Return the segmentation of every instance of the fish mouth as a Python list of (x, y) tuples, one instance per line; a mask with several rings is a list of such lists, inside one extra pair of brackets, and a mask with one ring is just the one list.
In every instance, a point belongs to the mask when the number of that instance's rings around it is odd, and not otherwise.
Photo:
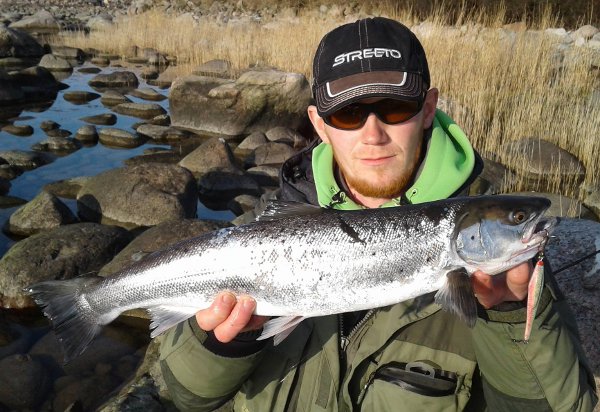
[(526, 225), (521, 240), (525, 247), (512, 255), (510, 257), (515, 257), (532, 252), (534, 250), (542, 251), (546, 244), (552, 231), (553, 231), (557, 223), (557, 219), (553, 217), (544, 218), (540, 215), (531, 219)]

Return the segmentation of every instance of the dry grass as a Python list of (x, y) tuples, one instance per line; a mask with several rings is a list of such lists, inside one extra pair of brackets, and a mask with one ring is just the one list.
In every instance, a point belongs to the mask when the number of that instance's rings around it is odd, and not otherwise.
[[(464, 7), (455, 13), (456, 21), (448, 21), (442, 2), (427, 19), (429, 30), (418, 33), (428, 54), (433, 84), (439, 88), (442, 94), (464, 108), (451, 114), (467, 133), (476, 148), (483, 154), (494, 158), (510, 140), (533, 136), (547, 140), (569, 151), (582, 161), (587, 171), (585, 185), (600, 186), (600, 165), (597, 159), (600, 152), (600, 140), (597, 136), (600, 125), (600, 105), (593, 103), (589, 95), (599, 88), (598, 73), (591, 70), (594, 56), (583, 48), (577, 48), (559, 65), (552, 41), (545, 36), (528, 33), (498, 35), (498, 31), (484, 28), (500, 28), (506, 21), (506, 9), (501, 2), (485, 11)], [(249, 23), (222, 25), (204, 22), (198, 25), (191, 19), (169, 17), (154, 11), (122, 22), (109, 31), (63, 37), (60, 41), (72, 46), (97, 49), (126, 56), (132, 45), (155, 48), (178, 58), (182, 73), (189, 72), (200, 63), (212, 59), (228, 59), (238, 71), (253, 65), (275, 66), (283, 70), (303, 73), (310, 79), (312, 56), (322, 35), (342, 22), (319, 18), (317, 13), (300, 13), (299, 18), (265, 24)], [(547, 184), (540, 183), (538, 190), (549, 190), (578, 198), (579, 191), (575, 184), (556, 177)], [(390, 2), (384, 14), (411, 26), (418, 22), (411, 8), (400, 9), (397, 2)], [(529, 19), (529, 26), (538, 29), (561, 26), (559, 19), (547, 8), (540, 10), (535, 19)], [(505, 180), (504, 191), (523, 190), (526, 185), (523, 179)], [(524, 160), (519, 155), (501, 161), (513, 167)], [(448, 34), (448, 24), (454, 28), (452, 36)]]

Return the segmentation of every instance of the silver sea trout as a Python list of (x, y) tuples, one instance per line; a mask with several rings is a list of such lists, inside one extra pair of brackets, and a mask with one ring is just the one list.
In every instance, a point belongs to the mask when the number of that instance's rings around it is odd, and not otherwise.
[(180, 242), (150, 255), (107, 278), (87, 277), (37, 283), (25, 289), (51, 320), (68, 360), (81, 353), (99, 331), (123, 312), (135, 308), (148, 308), (152, 319), (153, 337), (209, 306), (219, 291), (228, 290), (237, 295), (248, 294), (257, 300), (256, 314), (279, 317), (266, 323), (261, 338), (276, 336), (276, 344), (304, 318), (387, 306), (438, 290), (436, 301), (444, 308), (456, 313), (471, 326), (475, 323), (477, 308), (468, 275), (479, 269), (490, 274), (497, 274), (533, 257), (545, 242), (553, 225), (553, 220), (542, 220), (543, 214), (550, 205), (550, 200), (534, 197), (484, 196), (451, 199), (416, 205), (351, 211), (340, 211), (292, 202), (273, 202), (255, 223), (223, 229)]

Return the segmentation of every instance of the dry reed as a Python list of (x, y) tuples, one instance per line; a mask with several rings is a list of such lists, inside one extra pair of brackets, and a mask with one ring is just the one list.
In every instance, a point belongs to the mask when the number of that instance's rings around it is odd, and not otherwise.
[[(510, 141), (526, 137), (537, 137), (551, 142), (567, 150), (581, 160), (586, 170), (585, 186), (600, 187), (600, 166), (598, 160), (600, 141), (597, 136), (600, 125), (600, 105), (591, 98), (593, 91), (598, 89), (598, 75), (592, 71), (594, 55), (583, 48), (572, 47), (562, 61), (555, 44), (541, 30), (559, 25), (560, 21), (547, 9), (542, 9), (529, 26), (539, 30), (518, 33), (498, 30), (504, 23), (506, 10), (500, 1), (494, 10), (459, 10), (456, 21), (450, 22), (444, 13), (443, 4), (433, 12), (418, 34), (428, 54), (433, 85), (439, 88), (442, 94), (463, 108), (450, 113), (468, 134), (475, 147), (485, 156), (496, 158)], [(150, 47), (177, 57), (182, 73), (189, 73), (195, 66), (212, 59), (228, 59), (238, 72), (252, 65), (273, 66), (286, 71), (300, 72), (310, 78), (312, 56), (323, 34), (343, 22), (319, 18), (313, 13), (282, 21), (256, 23), (220, 24), (203, 20), (198, 24), (192, 18), (168, 16), (155, 11), (118, 22), (111, 30), (88, 34), (63, 35), (60, 41), (71, 46), (96, 49), (125, 56), (130, 54), (131, 46)], [(567, 196), (579, 197), (578, 186), (556, 173), (550, 182), (539, 185), (538, 190), (558, 191)], [(410, 25), (418, 23), (410, 9), (401, 9), (396, 2), (390, 2), (386, 15)], [(524, 179), (504, 179), (502, 192), (523, 190), (527, 185)], [(510, 154), (501, 161), (512, 168), (518, 168), (524, 158)]]

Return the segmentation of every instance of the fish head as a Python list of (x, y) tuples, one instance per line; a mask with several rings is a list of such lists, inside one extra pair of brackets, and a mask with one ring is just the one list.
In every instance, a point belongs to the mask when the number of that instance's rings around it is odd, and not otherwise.
[(545, 245), (550, 234), (556, 223), (556, 219), (542, 217), (551, 204), (550, 200), (540, 197), (502, 196), (486, 196), (467, 203), (457, 215), (457, 223), (452, 247), (462, 265), (470, 272), (481, 270), (491, 275), (502, 272), (534, 257)]

